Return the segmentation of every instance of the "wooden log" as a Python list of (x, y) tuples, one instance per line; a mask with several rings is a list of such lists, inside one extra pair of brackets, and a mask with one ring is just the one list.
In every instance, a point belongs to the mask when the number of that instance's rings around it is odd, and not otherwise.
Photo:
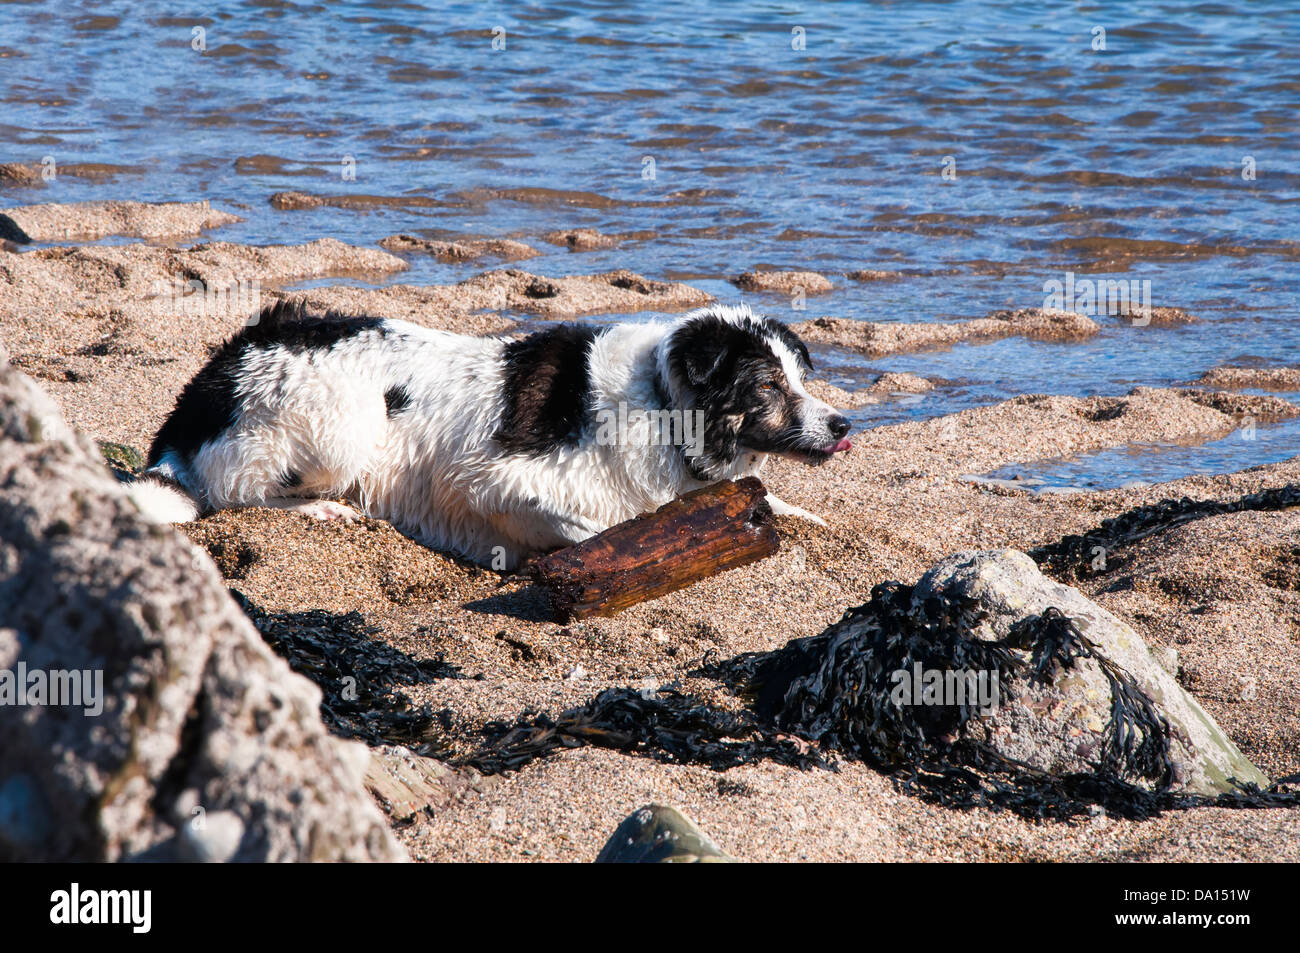
[(646, 515), (635, 517), (580, 543), (549, 554), (533, 564), (530, 575), (546, 591), (557, 621), (612, 615), (630, 606), (673, 592), (699, 580), (762, 559), (779, 551), (779, 541), (763, 484), (757, 478), (748, 477), (736, 482), (724, 481), (687, 494)]

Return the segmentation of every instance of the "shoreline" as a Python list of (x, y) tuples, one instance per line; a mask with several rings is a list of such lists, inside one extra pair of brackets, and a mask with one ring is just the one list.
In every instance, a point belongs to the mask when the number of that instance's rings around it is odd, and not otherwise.
[[(1086, 398), (1030, 394), (932, 419), (884, 426), (855, 435), (851, 455), (816, 469), (774, 459), (764, 478), (782, 498), (825, 516), (828, 528), (779, 518), (782, 547), (777, 556), (604, 619), (564, 626), (539, 620), (536, 599), (522, 586), (500, 588), (497, 575), (422, 548), (377, 520), (336, 526), (273, 510), (223, 511), (182, 527), (256, 609), (303, 625), (302, 615), (319, 609), (327, 620), (358, 611), (379, 640), (416, 659), (442, 658), (473, 678), (429, 681), (403, 690), (441, 714), (446, 741), (459, 751), (471, 745), (488, 722), (580, 704), (604, 687), (656, 681), (732, 704), (723, 685), (694, 673), (703, 658), (775, 649), (792, 638), (816, 634), (889, 578), (910, 583), (954, 550), (1045, 546), (1126, 512), (1170, 498), (1227, 500), (1300, 480), (1300, 460), (1141, 487), (1053, 496), (962, 480), (1002, 466), (1138, 443), (1210, 438), (1233, 432), (1244, 418), (1279, 419), (1300, 411), (1282, 396), (1241, 391), (1295, 383), (1292, 373), (1207, 372), (1192, 388), (1138, 387), (1125, 394)], [(838, 774), (755, 764), (721, 773), (591, 748), (565, 752), (480, 788), (470, 785), (448, 805), (396, 833), (416, 860), (590, 860), (622, 817), (650, 800), (679, 805), (731, 855), (748, 860), (1070, 860), (1300, 859), (1300, 815), (1283, 810), (1174, 812), (1152, 820), (1037, 825), (992, 812), (946, 810), (897, 792), (888, 778), (860, 764), (843, 763)], [(299, 245), (256, 247), (204, 240), (191, 247), (83, 245), (0, 255), (0, 339), (12, 362), (51, 395), (71, 424), (95, 438), (142, 449), (209, 348), (244, 320), (236, 313), (195, 322), (157, 305), (153, 289), (179, 276), (215, 283), (257, 279), (274, 295), (281, 284), (354, 272), (399, 274), (405, 262), (390, 253), (324, 238)], [(1300, 513), (1251, 511), (1210, 517), (1154, 534), (1127, 549), (1108, 572), (1070, 584), (1130, 624), (1152, 647), (1176, 651), (1178, 678), (1256, 764), (1273, 777), (1300, 768), (1300, 641), (1300, 572), (1292, 541), (1300, 531)], [(507, 309), (544, 317), (682, 309), (711, 297), (687, 284), (654, 281), (627, 270), (549, 279), (508, 268), (483, 272), (452, 285), (363, 288), (342, 285), (283, 291), (323, 308), (395, 317), (465, 333), (510, 333), (518, 323), (496, 312)], [(891, 353), (1015, 333), (1076, 341), (1091, 334), (1089, 318), (1005, 313), (963, 323), (875, 325), (868, 343)], [(854, 401), (925, 389), (925, 378), (886, 374), (875, 386), (847, 393)], [(473, 257), (470, 242), (428, 243), (398, 244), (413, 253)], [(24, 228), (53, 229), (79, 210), (65, 205), (66, 215), (18, 217)], [(859, 321), (821, 327), (828, 334), (864, 334)], [(177, 215), (177, 229), (193, 223), (192, 211)]]

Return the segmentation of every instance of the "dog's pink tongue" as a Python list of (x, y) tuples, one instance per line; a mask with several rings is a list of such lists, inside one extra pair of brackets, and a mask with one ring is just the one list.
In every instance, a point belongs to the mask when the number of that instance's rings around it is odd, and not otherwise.
[(833, 444), (829, 444), (823, 448), (824, 452), (831, 453), (831, 454), (850, 450), (852, 446), (851, 442), (847, 438), (843, 438)]

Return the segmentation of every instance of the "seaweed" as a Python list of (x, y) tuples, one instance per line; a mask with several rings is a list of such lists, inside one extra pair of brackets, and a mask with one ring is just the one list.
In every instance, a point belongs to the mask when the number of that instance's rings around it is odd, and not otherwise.
[[(1282, 779), (1265, 790), (1244, 783), (1234, 792), (1213, 796), (1173, 792), (1172, 727), (1128, 672), (1103, 655), (1071, 619), (1053, 607), (1017, 623), (1001, 641), (975, 637), (985, 614), (972, 600), (914, 599), (914, 588), (893, 581), (874, 587), (869, 603), (847, 611), (839, 623), (820, 635), (794, 640), (775, 652), (747, 654), (702, 666), (695, 674), (724, 681), (748, 704), (741, 710), (723, 710), (675, 689), (651, 695), (628, 688), (608, 689), (583, 706), (556, 716), (528, 712), (511, 724), (495, 722), (486, 727), (484, 745), (460, 762), (489, 775), (515, 769), (564, 749), (592, 745), (720, 771), (768, 760), (800, 769), (838, 769), (837, 758), (863, 762), (891, 776), (901, 790), (949, 808), (1007, 810), (1033, 820), (1064, 820), (1101, 811), (1128, 818), (1146, 818), (1171, 810), (1210, 806), (1245, 808), (1300, 806), (1300, 775)], [(966, 729), (979, 710), (972, 704), (899, 706), (891, 698), (891, 674), (914, 666), (997, 672), (1004, 685), (1016, 674), (1033, 684), (1050, 684), (1083, 657), (1097, 662), (1111, 687), (1111, 704), (1100, 757), (1092, 772), (1055, 775), (1001, 754)]]
[[(1085, 533), (1065, 536), (1060, 541), (1033, 549), (1028, 553), (1044, 570), (1065, 578), (1083, 579), (1110, 571), (1123, 564), (1123, 560), (1113, 558), (1116, 552), (1156, 533), (1205, 517), (1248, 511), (1276, 511), (1300, 504), (1300, 484), (1293, 483), (1244, 495), (1236, 500), (1220, 501), (1216, 500), (1166, 499), (1150, 505), (1139, 507), (1104, 521), (1096, 528)], [(1094, 568), (1093, 557), (1099, 550), (1108, 556), (1103, 567)]]
[[(1063, 818), (1087, 812), (1094, 803), (1130, 817), (1155, 813), (1148, 790), (1132, 782), (1151, 781), (1157, 794), (1168, 790), (1173, 780), (1169, 724), (1128, 673), (1101, 654), (1073, 621), (1054, 608), (1020, 621), (1002, 641), (982, 640), (974, 635), (986, 615), (972, 601), (929, 599), (916, 601), (912, 587), (888, 582), (873, 589), (871, 602), (847, 613), (840, 623), (821, 635), (797, 641), (771, 655), (745, 657), (726, 674), (775, 725), (896, 775), (901, 786), (948, 806), (1009, 808), (1025, 816)], [(923, 668), (996, 671), (1003, 686), (1022, 673), (1030, 683), (1050, 684), (1081, 657), (1096, 660), (1110, 683), (1112, 703), (1101, 758), (1093, 774), (1056, 777), (1003, 755), (964, 731), (977, 710), (970, 704), (943, 706), (898, 706), (890, 697), (890, 675), (920, 663)]]
[(338, 736), (360, 740), (370, 745), (400, 744), (427, 755), (444, 754), (447, 746), (439, 740), (437, 718), (427, 705), (416, 707), (398, 687), (421, 684), (440, 679), (466, 677), (441, 657), (431, 660), (416, 659), (373, 637), (379, 629), (366, 623), (360, 612), (333, 614), (320, 609), (303, 612), (268, 612), (259, 608), (236, 589), (229, 590), (274, 652), (287, 661), (293, 670), (314, 682), (322, 691), (320, 714), (328, 729)]
[(513, 724), (497, 721), (484, 726), (488, 743), (459, 763), (487, 774), (499, 774), (561, 750), (589, 745), (645, 754), (666, 762), (701, 764), (719, 770), (768, 759), (799, 768), (828, 765), (813, 747), (788, 737), (772, 736), (752, 713), (727, 711), (710, 706), (695, 697), (669, 688), (653, 694), (628, 688), (608, 688), (585, 705), (554, 718), (544, 714), (525, 713)]
[(893, 673), (913, 667), (994, 671), (1004, 680), (1021, 664), (1009, 647), (972, 636), (985, 615), (973, 602), (930, 599), (914, 604), (911, 588), (895, 582), (874, 587), (870, 603), (847, 611), (839, 623), (821, 635), (794, 641), (774, 653), (743, 656), (715, 671), (754, 702), (755, 710), (782, 730), (795, 732), (829, 750), (854, 755), (886, 769), (918, 763), (930, 749), (950, 745), (976, 711), (972, 703), (944, 706), (898, 706), (891, 699)]
[(1174, 729), (1129, 674), (1101, 653), (1095, 643), (1083, 636), (1074, 622), (1055, 608), (1048, 608), (1043, 614), (1020, 620), (1007, 635), (1006, 643), (1031, 650), (1030, 683), (1051, 684), (1058, 670), (1072, 668), (1079, 657), (1094, 660), (1107, 680), (1111, 695), (1110, 717), (1105, 728), (1100, 769), (1102, 773), (1119, 777), (1130, 775), (1155, 781), (1157, 790), (1166, 790), (1173, 785), (1174, 771), (1170, 751), (1170, 737)]

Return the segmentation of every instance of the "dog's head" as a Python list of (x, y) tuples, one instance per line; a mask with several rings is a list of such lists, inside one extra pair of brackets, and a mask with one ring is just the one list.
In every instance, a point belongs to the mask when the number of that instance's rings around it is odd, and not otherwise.
[(660, 356), (660, 373), (673, 392), (672, 396), (684, 405), (703, 412), (705, 424), (702, 452), (694, 465), (704, 476), (721, 476), (744, 453), (785, 455), (813, 465), (824, 463), (836, 453), (850, 449), (848, 420), (831, 406), (809, 394), (803, 384), (804, 373), (813, 369), (807, 348), (794, 332), (778, 321), (754, 315), (747, 306), (714, 305), (686, 314), (673, 329)]

